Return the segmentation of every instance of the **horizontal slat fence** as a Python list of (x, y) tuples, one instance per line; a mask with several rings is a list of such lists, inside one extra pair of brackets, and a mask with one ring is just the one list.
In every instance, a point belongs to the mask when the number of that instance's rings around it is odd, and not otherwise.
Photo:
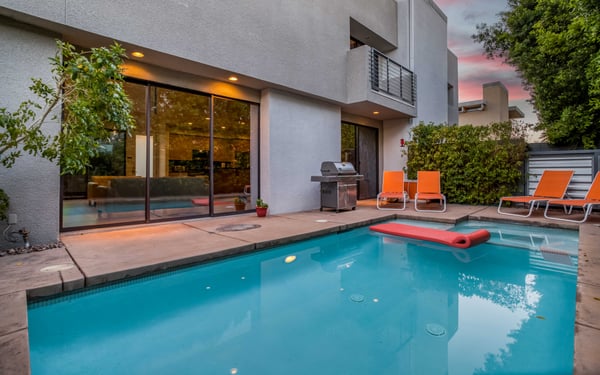
[(533, 194), (538, 184), (540, 177), (544, 170), (573, 170), (574, 174), (567, 191), (568, 198), (584, 198), (598, 169), (600, 158), (600, 150), (578, 150), (576, 151), (546, 151), (530, 152), (526, 164), (526, 183), (525, 190), (529, 195)]

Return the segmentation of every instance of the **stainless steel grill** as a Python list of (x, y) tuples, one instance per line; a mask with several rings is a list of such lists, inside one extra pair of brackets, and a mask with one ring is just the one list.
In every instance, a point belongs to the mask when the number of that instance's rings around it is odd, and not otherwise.
[(311, 181), (316, 182), (320, 182), (320, 211), (324, 208), (333, 208), (337, 211), (347, 209), (355, 210), (357, 199), (357, 181), (364, 179), (364, 176), (357, 173), (352, 163), (342, 162), (324, 161), (321, 165), (321, 176), (311, 176)]

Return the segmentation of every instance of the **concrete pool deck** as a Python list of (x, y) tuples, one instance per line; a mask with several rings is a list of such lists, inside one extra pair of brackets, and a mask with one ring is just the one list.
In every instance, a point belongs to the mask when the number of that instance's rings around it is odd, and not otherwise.
[[(537, 210), (530, 219), (501, 215), (496, 212), (496, 207), (449, 205), (446, 213), (415, 212), (410, 203), (405, 211), (376, 210), (374, 200), (360, 201), (356, 210), (337, 213), (327, 210), (322, 212), (318, 210), (269, 216), (260, 219), (253, 213), (224, 217), (188, 220), (132, 227), (123, 227), (64, 233), (61, 237), (64, 247), (33, 253), (1, 257), (0, 263), (0, 374), (30, 374), (27, 315), (27, 300), (56, 294), (95, 285), (242, 253), (255, 251), (320, 235), (334, 233), (395, 218), (405, 218), (453, 223), (467, 219), (538, 225), (560, 228), (579, 229), (579, 260), (576, 313), (574, 374), (600, 374), (600, 360), (597, 349), (600, 344), (600, 215), (593, 214), (585, 224), (580, 225), (544, 219), (542, 210)], [(252, 230), (222, 231), (227, 226), (240, 226), (253, 224), (261, 226)]]

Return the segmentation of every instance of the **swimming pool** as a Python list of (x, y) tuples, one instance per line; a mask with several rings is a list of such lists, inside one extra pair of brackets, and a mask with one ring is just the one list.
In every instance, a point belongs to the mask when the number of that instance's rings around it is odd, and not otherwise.
[[(452, 229), (466, 232), (484, 226), (493, 234), (489, 243), (465, 250), (376, 234), (365, 228), (297, 243), (266, 251), (69, 295), (29, 305), (29, 331), (32, 374), (100, 373), (301, 374), (433, 374), (572, 373), (577, 257), (577, 232), (470, 221)], [(418, 222), (422, 225), (445, 228), (444, 224)]]

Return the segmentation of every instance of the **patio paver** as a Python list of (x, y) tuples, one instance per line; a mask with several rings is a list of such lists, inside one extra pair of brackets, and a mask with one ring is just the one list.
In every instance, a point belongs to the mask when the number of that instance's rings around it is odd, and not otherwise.
[[(452, 223), (463, 219), (521, 222), (517, 217), (507, 217), (497, 214), (496, 207), (449, 205), (447, 213), (431, 213), (415, 212), (409, 203), (405, 211), (379, 211), (373, 201), (360, 201), (356, 210), (337, 213), (329, 210), (293, 213), (257, 218), (255, 214), (249, 214), (148, 225), (136, 227), (112, 228), (63, 234), (61, 239), (66, 248), (53, 249), (40, 252), (0, 258), (0, 311), (5, 312), (0, 323), (0, 374), (25, 374), (29, 372), (26, 297), (34, 298), (130, 277), (246, 252), (253, 251), (329, 233), (334, 233), (394, 218), (418, 219)], [(576, 375), (600, 373), (600, 361), (597, 357), (597, 349), (600, 345), (600, 250), (597, 245), (600, 241), (600, 215), (594, 214), (589, 223), (580, 225), (579, 277), (578, 281), (574, 371)], [(537, 210), (533, 217), (523, 219), (523, 223), (556, 227), (576, 228), (579, 226), (549, 221), (543, 217), (543, 211)], [(258, 224), (259, 228), (236, 231), (222, 231), (222, 226)], [(56, 265), (58, 271), (42, 273), (41, 268)], [(68, 264), (74, 267), (64, 269)]]

